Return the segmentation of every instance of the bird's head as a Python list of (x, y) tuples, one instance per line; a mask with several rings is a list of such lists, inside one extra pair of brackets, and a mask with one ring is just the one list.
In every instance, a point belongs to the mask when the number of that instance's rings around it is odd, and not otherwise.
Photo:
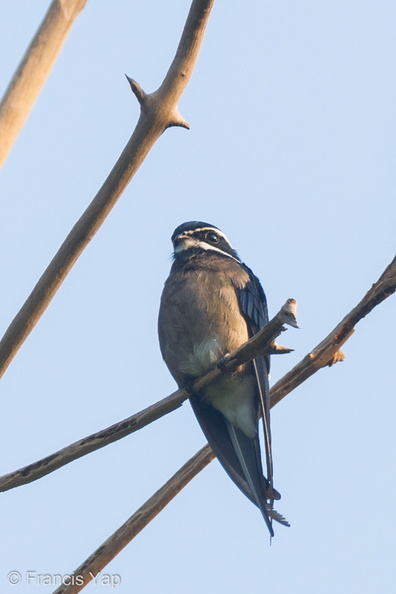
[(240, 262), (237, 252), (233, 249), (231, 243), (223, 232), (215, 226), (201, 221), (189, 221), (178, 226), (175, 230), (171, 238), (173, 245), (175, 258), (182, 254), (212, 253), (219, 254), (233, 259)]

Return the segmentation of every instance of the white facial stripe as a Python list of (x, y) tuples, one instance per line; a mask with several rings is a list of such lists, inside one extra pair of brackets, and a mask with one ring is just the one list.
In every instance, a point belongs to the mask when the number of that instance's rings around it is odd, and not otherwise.
[(197, 232), (208, 231), (212, 231), (224, 239), (230, 246), (232, 249), (232, 246), (226, 235), (221, 231), (215, 228), (211, 227), (202, 227), (202, 228), (191, 230), (193, 231), (187, 231), (186, 234), (194, 234)]
[(175, 248), (175, 253), (178, 253), (187, 249), (194, 248), (198, 248), (203, 249), (209, 251), (216, 251), (233, 259), (238, 262), (236, 258), (220, 249), (207, 243), (192, 237), (190, 238), (183, 238), (179, 244)]

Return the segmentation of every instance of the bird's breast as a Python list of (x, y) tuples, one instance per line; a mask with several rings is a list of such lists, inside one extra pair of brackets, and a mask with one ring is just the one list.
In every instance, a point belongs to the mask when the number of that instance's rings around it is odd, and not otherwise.
[(182, 376), (197, 376), (202, 374), (220, 358), (235, 349), (248, 339), (248, 330), (246, 322), (241, 314), (236, 293), (227, 273), (200, 270), (171, 276), (165, 285), (161, 301), (159, 321), (159, 334), (161, 350), (165, 360), (177, 380)]
[[(172, 374), (180, 386), (184, 385), (187, 379), (199, 376), (212, 367), (220, 358), (236, 349), (249, 338), (247, 322), (241, 313), (236, 292), (230, 277), (226, 272), (199, 270), (183, 274), (171, 275), (165, 285), (161, 301), (159, 321), (159, 335), (162, 354)], [(257, 392), (256, 378), (250, 363), (241, 367), (232, 374), (225, 374), (202, 391), (202, 397), (223, 414), (233, 424), (237, 426), (252, 438), (257, 432), (257, 413), (255, 403)]]

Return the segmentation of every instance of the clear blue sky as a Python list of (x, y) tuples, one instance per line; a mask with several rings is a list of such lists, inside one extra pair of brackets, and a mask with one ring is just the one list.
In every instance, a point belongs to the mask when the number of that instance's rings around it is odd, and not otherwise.
[[(395, 242), (396, 81), (395, 77), (396, 9), (394, 1), (316, 1), (242, 2), (217, 0), (195, 71), (179, 107), (192, 130), (170, 129), (161, 138), (101, 229), (84, 253), (1, 381), (0, 449), (2, 474), (30, 463), (151, 404), (176, 389), (159, 353), (156, 330), (159, 297), (170, 267), (171, 231), (184, 220), (203, 219), (220, 227), (263, 283), (273, 315), (289, 296), (298, 299), (300, 329), (282, 334), (282, 342), (296, 352), (273, 361), (272, 380), (276, 380), (319, 342), (362, 297), (393, 257)], [(209, 465), (103, 572), (122, 576), (115, 593), (161, 594), (246, 593), (303, 594), (391, 594), (396, 584), (395, 444), (394, 298), (390, 298), (358, 325), (356, 333), (345, 346), (346, 362), (319, 372), (272, 410), (276, 486), (283, 496), (278, 508), (291, 522), (291, 528), (278, 527), (271, 546), (260, 513), (235, 487), (216, 461)], [(2, 334), (76, 220), (90, 202), (128, 140), (138, 117), (138, 106), (123, 75), (134, 77), (148, 93), (158, 87), (174, 55), (190, 1), (146, 2), (88, 0), (41, 95), (1, 174), (0, 260), (1, 294), (0, 330)], [(6, 581), (8, 571), (70, 574), (205, 442), (187, 402), (182, 408), (132, 436), (69, 465), (39, 481), (1, 495), (0, 591), (29, 594), (54, 590), (45, 586), (9, 586)], [(0, 22), (1, 88), (5, 88), (50, 1), (3, 2)], [(108, 592), (110, 587), (89, 585), (85, 591)]]

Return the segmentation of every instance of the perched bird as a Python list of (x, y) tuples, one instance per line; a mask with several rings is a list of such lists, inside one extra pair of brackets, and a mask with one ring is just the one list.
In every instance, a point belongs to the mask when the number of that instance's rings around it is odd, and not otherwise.
[[(201, 375), (220, 362), (222, 358), (245, 342), (268, 322), (266, 298), (259, 281), (252, 272), (240, 259), (223, 232), (213, 225), (199, 221), (191, 221), (178, 226), (172, 236), (174, 261), (162, 294), (158, 325), (160, 346), (163, 357), (178, 386), (190, 389), (195, 378)], [(262, 356), (249, 363), (242, 365), (233, 373), (225, 371), (222, 376), (197, 393), (191, 392), (190, 401), (204, 434), (226, 472), (246, 496), (259, 507), (270, 533), (273, 537), (272, 518), (288, 526), (285, 519), (273, 509), (273, 500), (281, 498), (273, 486), (273, 469), (271, 445), (268, 386), (269, 358)], [(267, 476), (264, 476), (258, 435), (258, 421), (260, 414), (263, 420)]]

